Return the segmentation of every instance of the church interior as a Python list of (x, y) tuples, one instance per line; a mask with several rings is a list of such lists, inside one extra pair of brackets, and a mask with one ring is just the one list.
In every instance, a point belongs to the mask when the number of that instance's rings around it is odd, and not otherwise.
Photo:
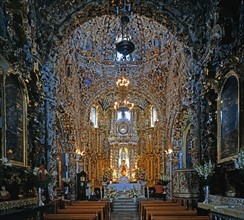
[[(57, 207), (60, 201), (104, 200), (110, 197), (114, 188), (118, 200), (134, 190), (138, 191), (137, 199), (176, 200), (210, 214), (211, 219), (244, 219), (244, 59), (244, 0), (52, 0), (0, 0), (0, 143), (0, 218), (14, 216), (17, 209), (27, 210), (29, 206), (37, 205), (38, 212), (42, 213), (41, 207)], [(163, 191), (157, 193), (155, 185), (162, 185)], [(28, 216), (23, 210), (23, 219), (33, 219)], [(215, 204), (219, 204), (222, 209), (216, 209)], [(40, 213), (35, 219), (43, 219)]]

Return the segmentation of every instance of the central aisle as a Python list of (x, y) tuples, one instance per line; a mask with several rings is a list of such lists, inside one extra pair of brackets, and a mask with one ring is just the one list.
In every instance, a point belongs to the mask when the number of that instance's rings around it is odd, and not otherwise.
[(122, 211), (112, 211), (111, 214), (111, 220), (139, 220), (138, 212), (136, 211), (132, 211), (134, 212), (130, 211), (131, 212), (126, 211), (120, 212)]
[(111, 210), (112, 208), (111, 215), (111, 220), (139, 220), (138, 209), (138, 201), (134, 202), (132, 198), (117, 198), (119, 199), (115, 199), (111, 205)]

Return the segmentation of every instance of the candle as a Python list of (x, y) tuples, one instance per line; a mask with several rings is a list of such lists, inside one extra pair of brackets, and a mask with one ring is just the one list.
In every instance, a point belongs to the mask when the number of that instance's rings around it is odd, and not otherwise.
[(102, 200), (102, 187), (100, 187), (100, 196)]
[(147, 198), (149, 198), (149, 187), (147, 187)]

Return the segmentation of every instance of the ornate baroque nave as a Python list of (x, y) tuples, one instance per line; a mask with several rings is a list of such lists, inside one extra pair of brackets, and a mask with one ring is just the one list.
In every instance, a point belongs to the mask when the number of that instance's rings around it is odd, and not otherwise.
[[(118, 200), (136, 196), (137, 199), (174, 200), (208, 214), (214, 219), (243, 219), (244, 195), (244, 120), (243, 115), (244, 101), (244, 4), (243, 0), (186, 0), (182, 1), (172, 0), (42, 0), (0, 0), (0, 142), (0, 218), (15, 216), (18, 210), (24, 210), (20, 215), (25, 219), (41, 219), (44, 211), (54, 212), (57, 207), (67, 203), (85, 200), (105, 200), (114, 196)], [(34, 206), (32, 215), (25, 211)], [(157, 185), (161, 185), (161, 192), (156, 191)]]

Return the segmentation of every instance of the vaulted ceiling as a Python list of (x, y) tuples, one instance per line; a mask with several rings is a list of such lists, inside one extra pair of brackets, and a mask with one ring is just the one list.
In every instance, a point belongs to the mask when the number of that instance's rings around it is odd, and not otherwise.
[[(41, 25), (43, 46), (53, 59), (59, 82), (57, 93), (58, 104), (74, 118), (84, 117), (80, 121), (87, 121), (89, 110), (93, 103), (98, 102), (104, 110), (112, 107), (118, 96), (115, 83), (117, 78), (123, 74), (131, 81), (128, 91), (128, 99), (144, 110), (148, 104), (154, 105), (159, 113), (160, 124), (169, 120), (173, 112), (176, 116), (184, 108), (192, 103), (189, 97), (192, 91), (192, 77), (195, 73), (193, 69), (198, 55), (200, 60), (204, 54), (201, 35), (205, 28), (204, 23), (205, 17), (201, 16), (208, 5), (202, 2), (192, 1), (177, 2), (173, 1), (144, 1), (141, 5), (139, 1), (135, 1), (133, 7), (133, 13), (130, 17), (130, 21), (128, 25), (129, 31), (136, 48), (132, 55), (132, 61), (117, 60), (115, 46), (116, 37), (120, 34), (120, 22), (114, 8), (110, 6), (109, 1), (91, 1), (86, 3), (82, 1), (64, 2), (55, 1), (51, 6), (40, 11), (40, 16), (43, 21)], [(199, 53), (194, 52), (199, 49)]]
[[(168, 0), (134, 0), (128, 26), (132, 41), (135, 45), (135, 50), (132, 54), (132, 60), (128, 61), (119, 60), (116, 55), (115, 46), (116, 37), (120, 34), (120, 22), (115, 9), (108, 0), (88, 0), (56, 0), (34, 1), (30, 4), (23, 0), (17, 1), (6, 0), (4, 6), (6, 10), (6, 18), (2, 16), (1, 24), (7, 23), (8, 25), (0, 25), (1, 44), (7, 60), (19, 71), (29, 84), (27, 86), (30, 93), (30, 106), (39, 114), (38, 104), (42, 99), (42, 88), (50, 103), (51, 112), (57, 112), (57, 116), (62, 119), (64, 125), (72, 126), (75, 131), (84, 130), (89, 123), (89, 112), (91, 107), (95, 102), (105, 112), (111, 108), (118, 97), (115, 81), (121, 74), (125, 74), (131, 82), (128, 89), (128, 99), (136, 104), (137, 109), (144, 110), (150, 103), (158, 109), (159, 125), (164, 132), (169, 132), (166, 137), (171, 138), (174, 129), (182, 128), (181, 120), (188, 114), (192, 114), (191, 123), (200, 126), (198, 119), (201, 113), (199, 106), (204, 104), (201, 100), (205, 91), (209, 91), (209, 83), (205, 83), (204, 79), (211, 77), (218, 81), (225, 72), (220, 69), (231, 60), (222, 58), (232, 55), (230, 51), (241, 51), (242, 38), (238, 38), (238, 28), (242, 29), (239, 9), (241, 1), (235, 0), (230, 4), (228, 0), (186, 0), (182, 1)], [(234, 21), (240, 20), (240, 28)], [(38, 117), (33, 114), (33, 119)]]

